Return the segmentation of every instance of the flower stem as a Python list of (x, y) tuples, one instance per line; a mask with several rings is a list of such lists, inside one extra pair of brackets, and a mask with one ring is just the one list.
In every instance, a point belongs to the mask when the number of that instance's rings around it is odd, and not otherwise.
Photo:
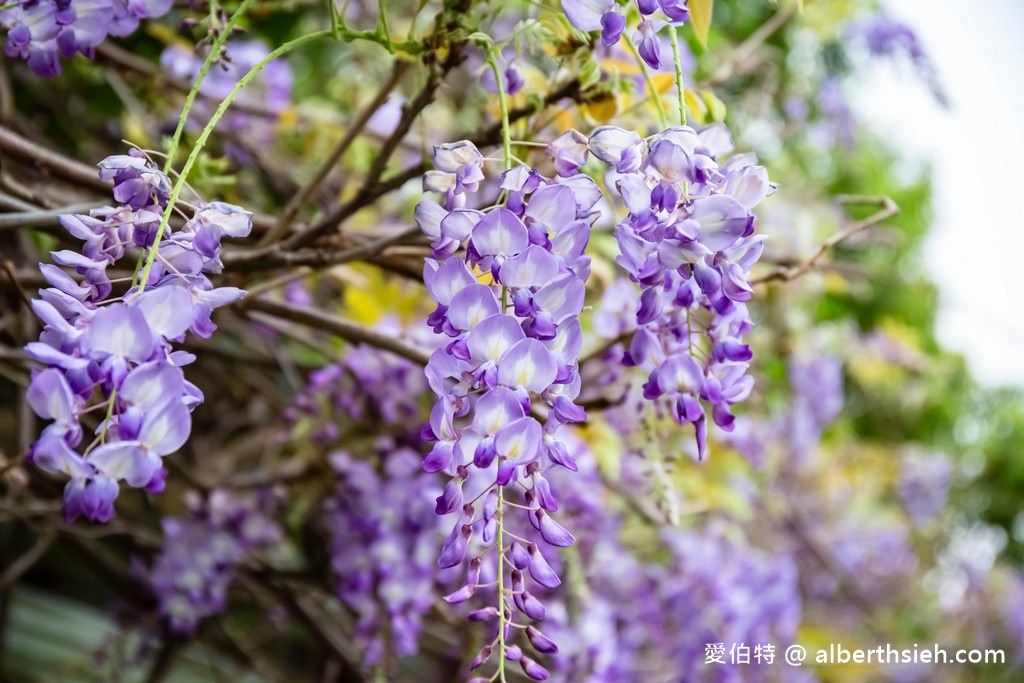
[(200, 86), (213, 64), (220, 58), (223, 47), (229, 36), (233, 33), (233, 29), (254, 0), (244, 0), (228, 20), (213, 43), (187, 96), (174, 133), (168, 147), (166, 159), (163, 170), (165, 174), (170, 172), (190, 111), (199, 92)]
[(625, 44), (634, 56), (643, 74), (651, 97), (655, 103), (662, 128), (668, 128), (667, 117), (662, 100), (649, 69), (643, 60), (634, 44), (628, 40), (623, 40), (622, 43)]
[(100, 444), (105, 443), (110, 421), (112, 418), (116, 399), (117, 391), (117, 387), (112, 387), (110, 395), (107, 404), (106, 414), (102, 431), (100, 435)]
[(678, 29), (674, 26), (670, 26), (670, 38), (673, 51), (675, 73), (680, 121), (681, 126), (687, 124), (685, 100), (685, 91), (681, 63), (681, 57), (678, 36)]
[[(506, 679), (505, 667), (506, 653), (505, 628), (506, 624), (505, 611), (505, 597), (503, 555), (504, 556), (503, 487), (496, 483), (498, 495), (495, 517), (496, 521), (496, 544), (498, 555), (496, 563), (498, 602), (498, 667), (495, 680), (505, 683)], [(504, 166), (506, 170), (511, 169), (513, 160), (508, 105), (503, 78), (497, 57), (497, 48), (491, 44), (487, 54), (487, 60), (494, 73), (498, 94), (501, 117)], [(502, 312), (506, 313), (508, 308), (507, 287), (503, 286), (501, 293)]]
[(145, 287), (158, 251), (159, 244), (168, 226), (171, 214), (190, 173), (208, 139), (219, 121), (244, 87), (255, 78), (265, 66), (282, 55), (309, 42), (332, 35), (332, 30), (321, 30), (297, 38), (278, 47), (261, 60), (239, 79), (231, 91), (220, 104), (198, 138), (173, 186), (157, 232), (140, 275), (138, 292), (141, 294)]
[(512, 164), (511, 137), (509, 127), (509, 115), (508, 104), (504, 86), (503, 78), (496, 54), (496, 48), (492, 47), (488, 52), (487, 60), (494, 73), (497, 87), (501, 116), (503, 148), (503, 157), (506, 170), (511, 168)]

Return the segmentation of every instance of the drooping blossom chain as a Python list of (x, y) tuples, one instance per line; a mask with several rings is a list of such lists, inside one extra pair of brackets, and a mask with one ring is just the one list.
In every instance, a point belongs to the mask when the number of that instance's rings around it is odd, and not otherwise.
[[(210, 317), (213, 309), (240, 299), (245, 292), (233, 287), (214, 287), (207, 275), (221, 272), (220, 243), (223, 236), (244, 237), (251, 231), (251, 214), (235, 205), (197, 200), (192, 215), (180, 228), (167, 232), (158, 245), (147, 280), (130, 283), (119, 296), (106, 270), (124, 260), (136, 265), (135, 249), (152, 250), (171, 190), (169, 178), (135, 150), (132, 154), (109, 157), (99, 164), (100, 178), (113, 181), (113, 193), (120, 206), (93, 210), (90, 215), (62, 215), (61, 226), (84, 243), (81, 251), (62, 250), (51, 254), (55, 264), (39, 264), (49, 285), (31, 305), (45, 326), (38, 341), (26, 345), (26, 354), (48, 367), (33, 374), (27, 397), (38, 416), (52, 421), (31, 449), (28, 460), (46, 471), (68, 475), (64, 496), (64, 516), (68, 522), (81, 515), (98, 522), (112, 519), (120, 482), (151, 492), (161, 492), (167, 472), (161, 458), (179, 450), (191, 431), (191, 410), (204, 399), (198, 388), (184, 378), (182, 367), (194, 361), (194, 355), (174, 348), (189, 331), (207, 339), (216, 328)], [(100, 423), (86, 441), (82, 420), (94, 415)], [(60, 265), (74, 270), (80, 279), (72, 278)]]
[(698, 457), (704, 456), (707, 436), (706, 408), (719, 428), (731, 430), (734, 418), (730, 407), (748, 398), (754, 382), (746, 373), (753, 352), (741, 339), (753, 327), (745, 304), (754, 292), (748, 281), (749, 270), (762, 254), (764, 236), (754, 234), (753, 208), (775, 189), (751, 153), (724, 158), (734, 149), (728, 130), (718, 123), (698, 131), (688, 126), (673, 127), (647, 139), (634, 132), (608, 125), (592, 132), (584, 149), (575, 130), (565, 134), (552, 144), (555, 158), (565, 157), (565, 149), (578, 149), (578, 163), (585, 163), (588, 152), (610, 166), (608, 185), (618, 190), (628, 214), (614, 229), (620, 253), (616, 259), (641, 290), (636, 325), (625, 361), (650, 373), (643, 392), (646, 399), (655, 400), (680, 423), (695, 425)]
[[(551, 467), (577, 467), (556, 432), (563, 425), (585, 420), (584, 411), (573, 402), (579, 391), (578, 361), (582, 338), (578, 315), (582, 309), (590, 259), (584, 255), (600, 193), (593, 181), (582, 175), (550, 179), (523, 165), (505, 170), (496, 189), (506, 200), (486, 210), (464, 208), (485, 180), (483, 155), (466, 141), (435, 147), (434, 170), (425, 175), (424, 188), (444, 194), (444, 204), (425, 199), (417, 208), (416, 221), (432, 241), (433, 257), (427, 261), (423, 279), (438, 307), (428, 320), (435, 332), (452, 340), (432, 354), (426, 372), (437, 399), (423, 435), (435, 445), (423, 462), (424, 469), (452, 476), (436, 504), (437, 513), (459, 515), (437, 563), (443, 568), (462, 564), (474, 539), (481, 541), (484, 550), (469, 560), (465, 586), (445, 599), (453, 604), (468, 600), (478, 591), (497, 584), (499, 605), (472, 612), (470, 620), (499, 623), (498, 631), (473, 662), (475, 669), (498, 650), (500, 675), (506, 660), (518, 661), (528, 676), (544, 681), (548, 672), (513, 642), (512, 628), (523, 629), (515, 613), (536, 621), (544, 619), (545, 608), (527, 586), (527, 575), (541, 586), (553, 587), (560, 582), (540, 550), (541, 545), (571, 546), (574, 537), (551, 517), (558, 508), (544, 474)], [(558, 648), (533, 626), (526, 626), (526, 637), (536, 651), (548, 655)], [(513, 533), (509, 506), (529, 522)], [(495, 566), (483, 562), (493, 545), (497, 547)]]
[(203, 618), (224, 612), (227, 607), (228, 590), (240, 566), (251, 553), (274, 546), (282, 539), (282, 530), (273, 518), (279, 502), (278, 496), (271, 490), (242, 494), (216, 489), (205, 500), (195, 493), (186, 497), (188, 509), (185, 517), (165, 517), (162, 521), (164, 548), (148, 568), (141, 563), (136, 563), (136, 571), (157, 598), (159, 615), (165, 619), (171, 632), (192, 635)]

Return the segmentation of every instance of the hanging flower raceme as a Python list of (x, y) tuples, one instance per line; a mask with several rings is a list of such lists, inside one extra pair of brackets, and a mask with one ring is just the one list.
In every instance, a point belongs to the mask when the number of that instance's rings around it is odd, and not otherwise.
[(164, 537), (164, 549), (149, 568), (137, 562), (136, 572), (150, 588), (158, 600), (158, 613), (167, 620), (169, 629), (174, 633), (192, 634), (202, 618), (225, 611), (227, 604), (227, 592), (239, 566), (253, 552), (271, 547), (282, 540), (282, 531), (273, 518), (278, 503), (277, 498), (270, 490), (247, 494), (237, 494), (223, 490), (214, 490), (205, 501), (194, 493), (187, 497), (188, 512), (186, 517), (165, 517), (162, 522)]
[[(146, 282), (132, 283), (120, 297), (113, 293), (118, 280), (111, 280), (106, 270), (124, 258), (134, 266), (138, 259), (132, 249), (152, 250), (170, 192), (170, 179), (137, 153), (109, 157), (99, 164), (101, 179), (114, 181), (113, 193), (120, 206), (95, 210), (89, 215), (62, 215), (62, 226), (85, 244), (81, 251), (62, 250), (51, 254), (55, 264), (39, 264), (49, 285), (31, 305), (45, 326), (38, 341), (26, 345), (27, 356), (48, 366), (34, 373), (28, 392), (29, 403), (39, 417), (52, 421), (30, 451), (29, 460), (42, 469), (71, 477), (64, 491), (64, 515), (68, 523), (80, 515), (96, 521), (109, 521), (120, 482), (152, 492), (162, 491), (166, 472), (161, 460), (184, 445), (191, 428), (191, 411), (203, 398), (199, 389), (185, 379), (181, 368), (195, 359), (191, 354), (173, 348), (189, 331), (206, 338), (216, 329), (210, 318), (213, 309), (245, 296), (238, 288), (214, 288), (206, 274), (220, 272), (219, 249), (222, 236), (246, 236), (251, 228), (251, 213), (231, 204), (197, 202), (193, 216), (175, 231), (168, 227), (158, 247)], [(80, 453), (84, 433), (82, 421), (86, 415), (100, 418), (94, 434)], [(75, 269), (77, 280), (59, 266)]]
[[(677, 26), (689, 21), (690, 16), (687, 0), (636, 0), (635, 4), (642, 19), (634, 32), (633, 40), (642, 59), (654, 70), (662, 66), (662, 48), (657, 34), (666, 26)], [(611, 0), (561, 0), (562, 9), (571, 24), (578, 29), (585, 32), (600, 31), (600, 42), (607, 47), (617, 44), (627, 26), (627, 4)]]
[(172, 0), (134, 0), (127, 2), (116, 0), (24, 0), (7, 5), (0, 13), (0, 24), (9, 30), (4, 50), (7, 56), (24, 58), (34, 73), (44, 77), (51, 77), (60, 73), (59, 56), (72, 57), (78, 53), (92, 59), (96, 47), (102, 43), (108, 35), (120, 37), (129, 35), (135, 31), (142, 19), (161, 17), (171, 9)]
[[(699, 457), (705, 452), (707, 407), (715, 423), (728, 432), (734, 421), (730, 406), (747, 399), (754, 381), (745, 373), (753, 353), (741, 339), (752, 327), (745, 304), (753, 295), (747, 274), (762, 253), (764, 236), (754, 235), (753, 207), (775, 190), (752, 154), (722, 159), (734, 149), (726, 127), (716, 124), (697, 131), (684, 125), (643, 140), (637, 133), (609, 126), (597, 129), (588, 139), (588, 151), (611, 167), (608, 186), (618, 189), (629, 215), (615, 227), (620, 253), (616, 259), (642, 291), (636, 311), (636, 326), (625, 361), (650, 373), (643, 395), (665, 407), (678, 422), (695, 425)], [(550, 153), (557, 155), (562, 151), (557, 146)]]
[(415, 450), (382, 438), (377, 445), (384, 472), (342, 450), (332, 453), (329, 461), (339, 477), (337, 492), (327, 509), (325, 521), (331, 534), (330, 552), (332, 568), (339, 578), (338, 595), (357, 615), (355, 635), (364, 647), (363, 664), (370, 668), (385, 658), (388, 643), (396, 656), (416, 655), (424, 616), (432, 607), (436, 588), (434, 560), (438, 540), (443, 537), (438, 518), (423, 514), (430, 503), (431, 478), (416, 467), (420, 457)]
[[(358, 346), (349, 349), (341, 359), (311, 374), (310, 381), (287, 414), (294, 426), (287, 439), (295, 442), (307, 437), (319, 450), (331, 449), (329, 461), (337, 476), (336, 490), (324, 509), (324, 525), (330, 536), (329, 548), (331, 567), (338, 579), (337, 596), (356, 614), (355, 636), (364, 649), (363, 664), (370, 668), (392, 655), (403, 656), (417, 654), (422, 622), (446, 573), (438, 574), (435, 567), (436, 549), (444, 534), (440, 518), (423, 512), (431, 506), (434, 478), (419, 468), (419, 434), (429, 390), (421, 366), (370, 346)], [(388, 321), (377, 327), (383, 333), (401, 335), (404, 330)], [(367, 422), (381, 426), (389, 434), (366, 433)]]
[[(437, 399), (422, 436), (435, 444), (423, 462), (423, 469), (452, 476), (436, 504), (437, 514), (458, 516), (437, 563), (443, 568), (463, 564), (476, 538), (486, 547), (498, 543), (495, 565), (484, 564), (485, 551), (470, 559), (464, 587), (445, 598), (450, 604), (464, 601), (498, 584), (498, 604), (472, 613), (469, 619), (504, 624), (505, 628), (477, 657), (473, 669), (483, 664), (495, 649), (519, 663), (528, 676), (542, 681), (549, 674), (511, 641), (510, 626), (519, 619), (542, 620), (546, 609), (527, 585), (527, 576), (541, 586), (553, 587), (560, 582), (540, 549), (542, 545), (565, 547), (575, 539), (550, 516), (558, 507), (544, 473), (552, 467), (577, 468), (557, 433), (560, 426), (585, 420), (584, 411), (573, 402), (580, 389), (578, 362), (582, 339), (579, 319), (590, 262), (584, 254), (600, 191), (586, 176), (548, 179), (525, 165), (510, 169), (501, 176), (503, 204), (483, 210), (464, 208), (484, 178), (484, 159), (472, 143), (462, 142), (435, 148), (435, 169), (425, 177), (424, 188), (444, 193), (444, 206), (427, 199), (416, 208), (417, 223), (432, 240), (433, 258), (428, 260), (423, 277), (437, 308), (428, 321), (435, 331), (451, 340), (432, 354), (425, 372)], [(534, 650), (548, 655), (558, 648), (532, 626), (525, 633)], [(506, 498), (522, 513), (522, 528), (513, 533), (511, 520), (502, 509)]]

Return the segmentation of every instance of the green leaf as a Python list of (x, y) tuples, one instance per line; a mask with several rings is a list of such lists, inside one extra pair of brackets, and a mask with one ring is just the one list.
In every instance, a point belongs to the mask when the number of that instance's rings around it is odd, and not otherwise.
[(690, 10), (690, 20), (696, 35), (701, 44), (706, 48), (710, 27), (712, 22), (713, 8), (714, 0), (690, 0), (688, 6)]

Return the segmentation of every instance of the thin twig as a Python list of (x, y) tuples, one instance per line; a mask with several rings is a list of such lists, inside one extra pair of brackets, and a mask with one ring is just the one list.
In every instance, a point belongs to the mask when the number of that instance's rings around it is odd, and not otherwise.
[(9, 586), (41, 559), (53, 544), (57, 536), (57, 529), (51, 529), (37, 538), (36, 542), (24, 553), (10, 564), (0, 577), (0, 591)]
[(100, 180), (95, 167), (77, 161), (40, 145), (19, 135), (8, 128), (0, 126), (0, 148), (25, 161), (75, 183), (103, 193), (110, 192), (111, 183)]
[(832, 235), (829, 239), (819, 245), (812, 255), (797, 265), (789, 268), (777, 268), (763, 275), (750, 280), (750, 284), (760, 284), (776, 280), (788, 282), (804, 274), (816, 266), (819, 260), (832, 248), (850, 237), (895, 215), (899, 212), (899, 208), (891, 198), (850, 195), (841, 195), (836, 197), (836, 201), (845, 204), (876, 205), (883, 207), (878, 211), (864, 219), (853, 223)]
[(350, 342), (366, 344), (388, 351), (418, 364), (425, 365), (429, 359), (428, 354), (397, 339), (368, 329), (345, 319), (313, 309), (288, 305), (263, 299), (246, 299), (239, 304), (248, 310), (259, 311), (333, 334)]
[(93, 201), (73, 204), (53, 209), (26, 211), (21, 211), (14, 213), (0, 214), (0, 232), (25, 228), (50, 227), (58, 226), (60, 216), (67, 214), (84, 213), (107, 205)]
[(791, 4), (776, 12), (771, 18), (762, 24), (744, 41), (733, 50), (722, 64), (714, 71), (712, 75), (704, 85), (709, 88), (714, 88), (725, 83), (736, 74), (747, 71), (748, 67), (745, 63), (754, 52), (795, 16), (798, 10), (797, 4)]
[(267, 232), (257, 245), (262, 246), (271, 244), (286, 233), (296, 215), (321, 185), (364, 128), (370, 119), (385, 102), (408, 68), (411, 63), (404, 60), (397, 60), (389, 78), (381, 87), (371, 102), (363, 109), (342, 138), (314, 174), (307, 184), (296, 193), (283, 209), (274, 228)]

